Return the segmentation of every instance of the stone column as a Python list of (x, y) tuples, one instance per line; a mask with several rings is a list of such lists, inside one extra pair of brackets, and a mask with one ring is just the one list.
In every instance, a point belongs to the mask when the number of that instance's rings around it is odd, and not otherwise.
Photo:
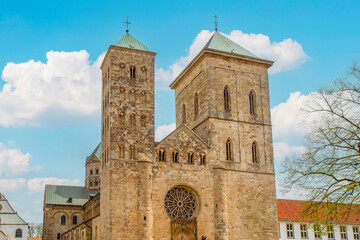
[(220, 167), (214, 167), (214, 192), (215, 214), (215, 240), (228, 240), (228, 226), (227, 205), (227, 187), (226, 174), (226, 170)]

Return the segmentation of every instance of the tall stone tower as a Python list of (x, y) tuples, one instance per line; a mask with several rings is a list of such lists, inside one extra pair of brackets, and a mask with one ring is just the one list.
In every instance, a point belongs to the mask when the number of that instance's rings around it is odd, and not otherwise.
[(204, 48), (173, 82), (170, 87), (175, 90), (176, 102), (176, 122), (178, 127), (185, 123), (209, 145), (208, 164), (213, 168), (214, 216), (215, 240), (242, 239), (277, 239), (277, 220), (275, 182), (270, 112), (268, 75), (267, 70), (272, 65), (271, 61), (261, 59), (216, 31)]
[(119, 41), (109, 47), (101, 67), (102, 71), (102, 128), (101, 151), (102, 166), (101, 177), (101, 229), (102, 239), (108, 240), (123, 239), (152, 239), (152, 225), (153, 219), (151, 197), (151, 177), (154, 143), (154, 59), (156, 54), (152, 52), (127, 32)]

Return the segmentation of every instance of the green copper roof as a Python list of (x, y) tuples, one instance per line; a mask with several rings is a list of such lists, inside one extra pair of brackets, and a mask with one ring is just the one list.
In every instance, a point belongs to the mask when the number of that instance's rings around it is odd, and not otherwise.
[(81, 206), (87, 202), (90, 198), (90, 194), (85, 187), (73, 186), (48, 185), (46, 185), (45, 188), (45, 204), (63, 205), (76, 206)]
[(241, 55), (245, 56), (258, 58), (257, 56), (239, 45), (234, 42), (223, 35), (217, 32), (216, 31), (207, 43), (204, 48), (206, 48), (225, 52), (238, 54)]
[(101, 143), (99, 143), (95, 149), (93, 151), (86, 159), (86, 163), (88, 163), (95, 154), (97, 158), (101, 161)]
[(141, 43), (128, 33), (126, 33), (123, 37), (114, 44), (112, 45), (115, 46), (132, 49), (144, 51), (151, 52), (151, 50)]

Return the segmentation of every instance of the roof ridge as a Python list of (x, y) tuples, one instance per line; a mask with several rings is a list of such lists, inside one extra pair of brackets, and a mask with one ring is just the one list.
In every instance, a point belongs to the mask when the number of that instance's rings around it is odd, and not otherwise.
[(148, 52), (152, 52), (151, 50), (128, 33), (126, 33), (126, 34), (113, 44), (112, 45), (114, 46), (126, 48), (143, 51)]
[(68, 187), (74, 187), (85, 188), (86, 190), (86, 187), (84, 186), (70, 185), (64, 185), (50, 184), (45, 184), (45, 188), (47, 186), (53, 186)]
[(229, 38), (223, 34), (222, 34), (218, 32), (214, 32), (214, 33), (207, 43), (205, 44), (204, 48), (211, 49), (219, 51), (231, 53), (245, 56), (255, 58), (259, 58), (254, 54), (240, 45)]
[(184, 126), (186, 128), (197, 138), (205, 145), (209, 148), (211, 147), (198, 135), (188, 126), (184, 123), (181, 124), (181, 125), (176, 128), (160, 141), (157, 143), (160, 144), (163, 142), (175, 132), (179, 129)]

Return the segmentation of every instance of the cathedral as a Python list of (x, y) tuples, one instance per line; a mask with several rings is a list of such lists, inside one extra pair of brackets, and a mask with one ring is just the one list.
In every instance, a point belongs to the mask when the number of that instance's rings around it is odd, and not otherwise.
[(154, 136), (154, 89), (155, 53), (127, 32), (122, 38), (109, 47), (101, 67), (102, 73), (101, 144), (86, 158), (85, 169), (86, 175), (84, 187), (46, 185), (44, 200), (44, 240), (237, 240), (278, 240), (278, 226), (269, 97), (268, 69), (274, 63), (260, 58), (216, 31), (203, 48), (169, 86), (175, 91), (176, 129), (160, 142), (156, 142)]

